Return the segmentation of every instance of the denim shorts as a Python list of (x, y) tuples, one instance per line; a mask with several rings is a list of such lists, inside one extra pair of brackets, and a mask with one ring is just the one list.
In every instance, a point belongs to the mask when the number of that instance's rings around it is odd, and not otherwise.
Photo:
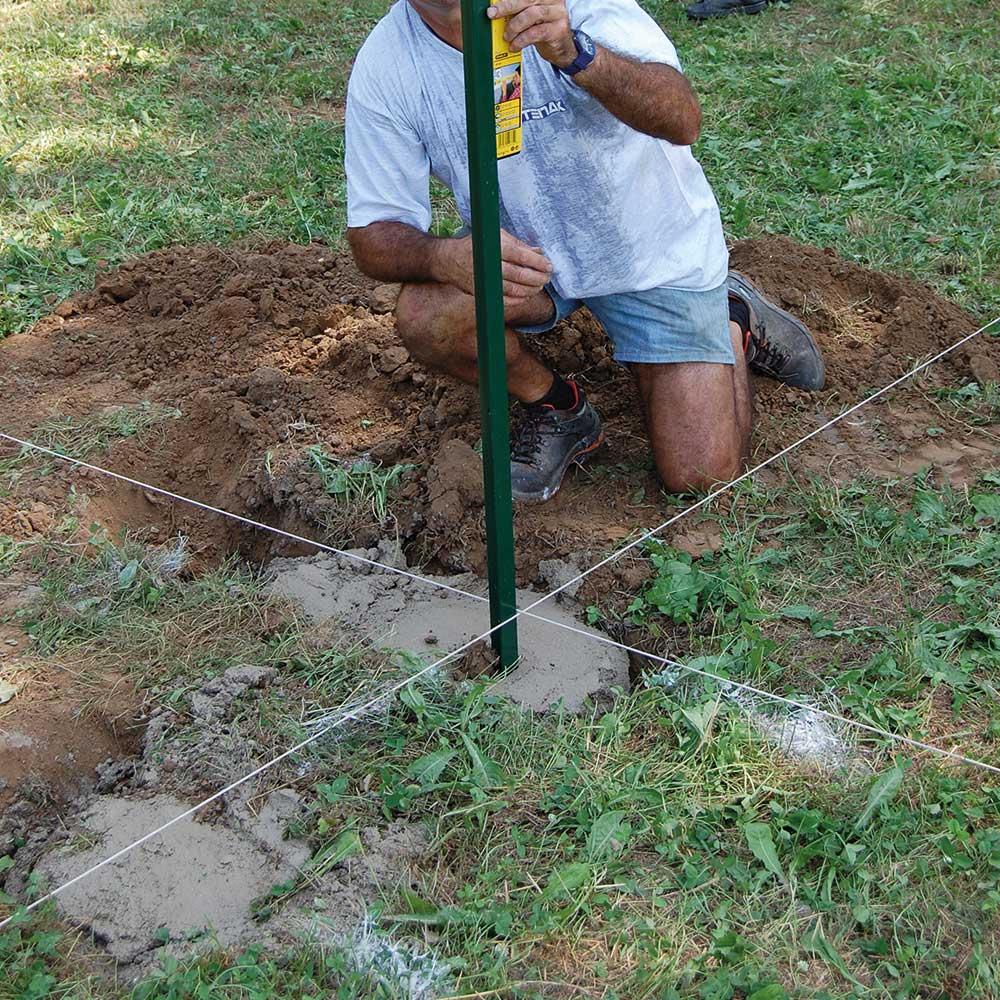
[(521, 333), (538, 334), (550, 331), (557, 323), (585, 305), (603, 327), (613, 343), (615, 360), (621, 363), (670, 363), (703, 362), (735, 365), (735, 357), (730, 335), (727, 285), (723, 284), (709, 291), (694, 291), (668, 287), (575, 300), (564, 299), (550, 284), (545, 290), (555, 305), (554, 317), (544, 324), (517, 328)]

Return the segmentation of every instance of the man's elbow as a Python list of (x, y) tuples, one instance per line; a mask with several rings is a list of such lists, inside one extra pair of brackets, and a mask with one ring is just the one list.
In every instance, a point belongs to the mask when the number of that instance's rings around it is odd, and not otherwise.
[(686, 112), (677, 123), (675, 134), (670, 140), (676, 145), (689, 146), (693, 145), (700, 136), (702, 124), (702, 116), (700, 107), (697, 101), (693, 100)]
[(346, 234), (348, 244), (351, 250), (356, 265), (361, 272), (371, 277), (378, 277), (371, 273), (374, 268), (370, 247), (368, 228), (348, 228)]

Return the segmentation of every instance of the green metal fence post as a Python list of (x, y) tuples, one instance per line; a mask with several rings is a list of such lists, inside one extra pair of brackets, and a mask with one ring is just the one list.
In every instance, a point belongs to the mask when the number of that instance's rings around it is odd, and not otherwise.
[[(504, 313), (501, 262), (499, 196), (492, 56), (492, 25), (486, 14), (489, 0), (462, 0), (462, 18), (474, 260), (480, 393), (491, 623), (494, 627), (516, 612), (514, 539), (510, 473), (510, 450)], [(518, 659), (516, 619), (493, 633), (492, 643), (503, 667), (509, 667)]]

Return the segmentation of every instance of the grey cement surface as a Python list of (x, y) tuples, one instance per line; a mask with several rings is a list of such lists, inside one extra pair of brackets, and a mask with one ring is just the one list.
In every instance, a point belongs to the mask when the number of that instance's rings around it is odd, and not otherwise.
[[(488, 604), (396, 575), (367, 567), (340, 556), (323, 554), (307, 558), (274, 560), (272, 591), (298, 603), (309, 617), (318, 621), (333, 618), (381, 647), (407, 651), (430, 663), (490, 629)], [(625, 652), (534, 618), (522, 617), (519, 622), (520, 665), (491, 689), (524, 707), (543, 712), (561, 703), (565, 709), (578, 713), (589, 699), (610, 697), (614, 688), (629, 688), (629, 659)], [(550, 600), (534, 612), (594, 634), (567, 608)], [(485, 597), (485, 582), (471, 574), (437, 579), (446, 584)], [(542, 596), (529, 590), (518, 590), (518, 606), (524, 608)], [(388, 553), (375, 550), (359, 553), (386, 563)]]
[[(286, 943), (308, 931), (320, 910), (328, 936), (348, 935), (364, 924), (373, 904), (392, 894), (401, 882), (411, 886), (410, 866), (428, 849), (424, 828), (399, 821), (384, 828), (366, 827), (359, 831), (362, 851), (313, 881), (308, 889), (264, 923), (254, 921), (250, 907), (275, 885), (293, 878), (311, 856), (307, 842), (285, 836), (289, 822), (298, 816), (302, 805), (296, 792), (280, 788), (270, 794), (256, 815), (244, 809), (205, 822), (188, 818), (58, 895), (56, 904), (64, 918), (85, 929), (118, 961), (125, 978), (134, 978), (158, 964), (158, 949), (185, 956), (217, 942), (221, 947)], [(90, 802), (69, 842), (46, 853), (34, 869), (50, 887), (64, 883), (185, 811), (189, 804), (165, 792), (148, 797), (98, 796)]]
[(29, 736), (14, 730), (9, 730), (5, 731), (0, 731), (0, 750), (5, 749), (16, 749), (29, 748), (34, 746), (34, 740)]
[[(116, 959), (126, 964), (140, 963), (162, 943), (156, 935), (181, 943), (210, 930), (222, 946), (234, 946), (260, 937), (260, 928), (251, 919), (250, 904), (275, 884), (293, 876), (310, 852), (304, 843), (281, 840), (289, 802), (279, 792), (272, 795), (253, 828), (241, 830), (188, 818), (62, 893), (58, 898), (59, 910), (72, 921), (88, 928)], [(187, 810), (187, 804), (166, 793), (143, 799), (98, 797), (81, 818), (82, 834), (69, 844), (46, 855), (35, 869), (51, 887), (63, 883)]]

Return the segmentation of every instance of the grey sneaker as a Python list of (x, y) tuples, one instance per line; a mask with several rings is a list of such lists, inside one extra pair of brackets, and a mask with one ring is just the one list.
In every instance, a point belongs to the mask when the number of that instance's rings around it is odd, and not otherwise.
[(738, 272), (730, 272), (727, 283), (730, 294), (736, 296), (746, 303), (749, 309), (751, 330), (746, 348), (747, 362), (753, 371), (795, 387), (813, 391), (822, 389), (825, 383), (825, 366), (816, 343), (806, 326), (789, 313), (770, 302), (750, 280)]
[(767, 4), (767, 0), (702, 0), (687, 7), (685, 11), (688, 17), (695, 20), (703, 20), (726, 16), (734, 13), (757, 14), (764, 10)]
[(511, 478), (513, 498), (523, 502), (545, 502), (556, 494), (570, 465), (575, 462), (582, 463), (594, 453), (603, 441), (602, 424), (597, 412), (585, 398), (581, 399), (575, 410), (556, 410), (546, 406), (525, 406), (512, 442)]

